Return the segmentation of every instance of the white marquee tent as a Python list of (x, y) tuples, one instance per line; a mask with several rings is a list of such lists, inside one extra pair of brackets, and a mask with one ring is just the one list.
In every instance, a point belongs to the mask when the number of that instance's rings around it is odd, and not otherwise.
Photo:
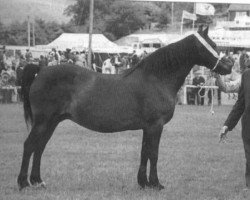
[[(78, 33), (63, 33), (56, 39), (47, 45), (42, 47), (45, 48), (49, 48), (47, 49), (55, 48), (59, 50), (66, 50), (66, 48), (79, 51), (86, 50), (88, 49), (89, 41), (89, 35), (88, 33), (84, 34)], [(121, 47), (107, 39), (103, 34), (93, 34), (92, 37), (92, 50), (96, 52), (113, 53), (131, 53), (129, 52), (133, 50), (123, 47)]]

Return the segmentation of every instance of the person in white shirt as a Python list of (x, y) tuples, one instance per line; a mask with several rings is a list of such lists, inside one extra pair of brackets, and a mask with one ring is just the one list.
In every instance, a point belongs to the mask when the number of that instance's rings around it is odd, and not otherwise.
[(111, 59), (111, 58), (106, 59), (103, 63), (102, 70), (103, 75), (104, 74), (115, 74), (116, 72), (115, 66), (112, 64)]

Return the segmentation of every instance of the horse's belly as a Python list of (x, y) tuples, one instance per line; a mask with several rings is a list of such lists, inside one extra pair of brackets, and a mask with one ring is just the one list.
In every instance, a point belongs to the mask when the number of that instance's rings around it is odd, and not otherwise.
[(83, 118), (85, 119), (77, 120), (73, 119), (73, 121), (74, 121), (80, 125), (91, 130), (101, 132), (108, 133), (113, 132), (117, 132), (129, 130), (136, 130), (141, 129), (141, 126), (137, 123), (130, 121), (124, 121), (117, 119), (116, 120), (110, 119), (104, 119), (96, 118), (92, 119), (88, 118), (89, 119)]
[(79, 124), (80, 125), (92, 130), (100, 132), (116, 132), (128, 130), (134, 130), (141, 129), (141, 118), (137, 116), (136, 112), (135, 112), (131, 109), (128, 108), (127, 110), (112, 108), (104, 108), (96, 106), (91, 108), (87, 107), (83, 109), (80, 108), (76, 109), (76, 113), (73, 116), (72, 120)]

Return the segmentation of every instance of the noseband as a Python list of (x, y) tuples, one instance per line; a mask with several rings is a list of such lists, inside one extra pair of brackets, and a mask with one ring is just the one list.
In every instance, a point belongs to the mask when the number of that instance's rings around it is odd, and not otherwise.
[(220, 59), (219, 55), (218, 54), (211, 46), (212, 45), (209, 45), (207, 41), (202, 37), (201, 37), (199, 33), (194, 33), (194, 35), (201, 43), (217, 60), (217, 61), (215, 65), (211, 71), (215, 71), (219, 63)]
[(217, 60), (217, 61), (215, 65), (211, 71), (214, 72), (216, 69), (221, 59), (220, 60), (220, 56)]

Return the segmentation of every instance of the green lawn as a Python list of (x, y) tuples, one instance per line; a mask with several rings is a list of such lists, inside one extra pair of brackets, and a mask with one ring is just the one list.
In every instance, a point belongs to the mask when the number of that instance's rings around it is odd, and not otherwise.
[(215, 115), (209, 114), (209, 107), (187, 106), (177, 106), (174, 117), (170, 123), (165, 126), (161, 141), (158, 165), (159, 178), (165, 189), (161, 191), (155, 191), (150, 189), (140, 190), (136, 180), (140, 157), (141, 141), (142, 135), (141, 131), (131, 131), (109, 134), (103, 134), (94, 132), (81, 127), (69, 121), (65, 121), (58, 126), (43, 155), (41, 171), (43, 180), (47, 183), (47, 189), (35, 189), (30, 188), (19, 192), (16, 182), (20, 167), (23, 145), (27, 132), (23, 117), (22, 105), (18, 104), (0, 105), (0, 199), (16, 200), (43, 199), (59, 200), (88, 199), (124, 199), (135, 200), (139, 199), (190, 200), (217, 200), (250, 199), (250, 192), (243, 190), (245, 185), (244, 179), (245, 161), (239, 125), (229, 134), (229, 142), (225, 144), (218, 144), (218, 133), (232, 106), (215, 107)]

